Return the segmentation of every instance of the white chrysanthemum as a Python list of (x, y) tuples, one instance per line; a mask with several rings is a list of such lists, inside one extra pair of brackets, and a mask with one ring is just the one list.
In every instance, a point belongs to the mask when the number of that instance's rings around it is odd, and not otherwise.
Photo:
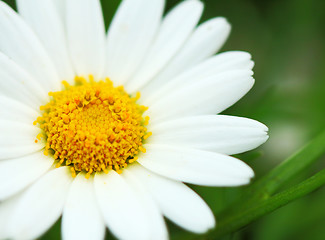
[[(256, 121), (245, 118), (217, 115), (245, 95), (253, 85), (251, 56), (244, 52), (226, 52), (213, 56), (220, 48), (229, 34), (230, 26), (224, 18), (214, 18), (197, 26), (204, 6), (199, 0), (189, 0), (182, 2), (163, 17), (164, 0), (123, 0), (106, 36), (99, 0), (17, 0), (19, 15), (0, 1), (0, 172), (0, 239), (33, 239), (44, 233), (62, 215), (62, 239), (103, 239), (106, 225), (118, 239), (167, 239), (168, 235), (163, 216), (185, 229), (197, 233), (202, 233), (216, 226), (212, 212), (202, 199), (182, 182), (207, 186), (236, 186), (247, 184), (253, 176), (251, 168), (241, 161), (229, 156), (256, 148), (267, 140), (267, 127)], [(88, 88), (96, 86), (96, 81), (107, 77), (114, 83), (115, 88), (106, 83), (92, 94)], [(81, 103), (77, 97), (67, 101), (66, 106), (59, 105), (59, 99), (68, 100), (73, 89), (89, 102)], [(84, 116), (85, 107), (97, 106), (95, 122), (92, 126), (91, 111)], [(81, 86), (72, 85), (76, 75), (84, 81), (84, 92), (80, 93)], [(150, 124), (146, 127), (148, 119), (139, 114), (143, 109), (139, 104), (150, 107), (144, 114), (150, 117)], [(106, 113), (117, 119), (112, 126), (106, 123)], [(104, 87), (107, 94), (114, 90), (118, 94), (104, 97)], [(84, 155), (91, 153), (91, 160), (77, 158)], [(122, 125), (133, 116), (132, 125)], [(126, 92), (131, 95), (124, 94), (118, 85), (123, 85)], [(134, 97), (137, 92), (141, 92), (141, 98), (135, 103), (139, 96)], [(104, 128), (110, 133), (98, 135)], [(123, 135), (124, 131), (130, 131), (130, 136)], [(95, 138), (93, 145), (86, 141)], [(75, 145), (83, 147), (74, 150)]]

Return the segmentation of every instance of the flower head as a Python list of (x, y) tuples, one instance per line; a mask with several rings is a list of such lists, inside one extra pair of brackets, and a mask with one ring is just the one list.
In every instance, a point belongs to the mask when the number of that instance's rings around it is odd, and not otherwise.
[(220, 48), (229, 34), (230, 26), (224, 18), (215, 18), (196, 26), (203, 11), (203, 4), (198, 0), (183, 1), (163, 17), (164, 0), (123, 0), (106, 35), (99, 0), (17, 0), (18, 14), (0, 1), (0, 128), (0, 182), (0, 238), (31, 239), (39, 237), (62, 215), (62, 239), (104, 239), (105, 225), (118, 239), (167, 239), (168, 235), (163, 216), (191, 232), (202, 233), (215, 226), (214, 216), (204, 201), (182, 182), (206, 186), (237, 186), (249, 183), (254, 174), (251, 168), (240, 160), (229, 156), (256, 148), (267, 140), (267, 127), (256, 121), (244, 118), (220, 115), (216, 115), (232, 105), (248, 92), (253, 85), (251, 56), (246, 52), (234, 51), (214, 55)]

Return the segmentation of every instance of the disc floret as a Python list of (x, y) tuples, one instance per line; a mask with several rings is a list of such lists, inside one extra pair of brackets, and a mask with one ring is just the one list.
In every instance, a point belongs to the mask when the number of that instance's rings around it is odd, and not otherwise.
[(63, 164), (69, 166), (74, 176), (76, 172), (83, 171), (87, 172), (87, 178), (94, 172), (107, 172), (111, 169), (119, 172), (129, 164), (137, 160), (138, 151), (146, 152), (142, 142), (152, 134), (145, 127), (148, 123), (150, 117), (143, 117), (143, 114), (148, 108), (140, 105), (135, 102), (140, 98), (139, 92), (136, 96), (132, 97), (127, 94), (122, 86), (114, 87), (112, 82), (108, 78), (104, 81), (95, 82), (91, 76), (89, 81), (81, 77), (76, 77), (75, 81), (75, 85), (71, 85), (64, 81), (64, 90), (56, 92), (49, 92), (50, 102), (40, 108), (43, 114), (34, 123), (39, 125), (43, 132), (42, 136), (36, 136), (39, 138), (44, 138), (46, 142), (46, 146), (44, 152), (45, 155), (51, 154), (57, 161), (57, 168)]

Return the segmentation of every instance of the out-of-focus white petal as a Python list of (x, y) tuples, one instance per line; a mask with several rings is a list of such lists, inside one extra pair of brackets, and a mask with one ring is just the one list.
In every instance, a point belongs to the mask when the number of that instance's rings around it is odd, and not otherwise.
[(185, 85), (181, 88), (171, 90), (168, 94), (151, 104), (149, 110), (145, 113), (152, 118), (152, 122), (158, 122), (165, 121), (169, 119), (174, 119), (187, 116), (213, 114), (219, 113), (231, 106), (246, 94), (250, 90), (254, 83), (254, 79), (252, 77), (252, 72), (249, 70), (237, 70), (235, 71), (228, 71), (208, 78), (202, 79), (198, 82), (192, 82), (187, 85)]
[(150, 192), (154, 198), (163, 214), (178, 225), (190, 231), (198, 233), (203, 233), (215, 226), (215, 222), (213, 214), (207, 205), (195, 192), (182, 183), (171, 180), (157, 175), (151, 172), (146, 170), (138, 164), (133, 164), (128, 171), (130, 171), (137, 176)]
[(63, 22), (55, 5), (53, 0), (16, 0), (18, 8), (20, 14), (24, 19), (33, 29), (44, 46), (52, 60), (61, 79), (62, 80), (66, 80), (70, 82), (74, 79), (75, 74), (73, 70), (72, 66), (68, 52), (65, 32)]
[(163, 68), (179, 50), (190, 35), (200, 19), (203, 9), (203, 3), (197, 0), (188, 0), (182, 2), (168, 13), (164, 19), (160, 28), (159, 32), (144, 61), (135, 75), (125, 86), (128, 92), (135, 92), (149, 81), (159, 72), (163, 69)]
[(253, 170), (245, 163), (235, 158), (222, 154), (188, 148), (163, 145), (146, 144), (145, 147), (148, 151), (144, 154), (140, 154), (138, 162), (144, 167), (156, 173), (175, 180), (199, 185), (212, 186), (238, 186), (248, 184), (254, 175)]
[(118, 239), (149, 239), (150, 235), (150, 225), (146, 216), (143, 212), (142, 205), (133, 190), (122, 177), (114, 171), (109, 171), (109, 174), (96, 174), (94, 180), (96, 196), (104, 219), (110, 230)]
[(20, 157), (32, 153), (36, 152), (44, 147), (44, 143), (42, 142), (35, 143), (36, 136), (41, 132), (40, 128), (32, 125), (9, 121), (4, 120), (0, 120), (0, 160), (11, 158)]
[(86, 179), (85, 174), (81, 173), (74, 179), (68, 194), (67, 201), (64, 207), (62, 221), (62, 235), (63, 239), (68, 240), (72, 240), (76, 239), (81, 240), (100, 240), (104, 239), (105, 231), (105, 225), (101, 215), (99, 211), (99, 207), (97, 201), (95, 197), (95, 193), (93, 183), (93, 178), (89, 179)]
[(103, 77), (105, 61), (105, 30), (101, 7), (99, 0), (70, 0), (66, 2), (66, 17), (67, 31), (68, 45), (70, 52), (72, 61), (77, 74), (77, 75), (87, 77), (91, 74), (97, 79)]
[(60, 90), (60, 79), (52, 62), (43, 46), (31, 28), (23, 21), (19, 15), (3, 2), (1, 0), (0, 5), (0, 30), (1, 34), (0, 43), (0, 50), (14, 61), (33, 77), (42, 87), (47, 92)]
[(143, 60), (152, 42), (159, 27), (164, 7), (164, 0), (123, 0), (119, 7), (108, 31), (107, 48), (107, 58), (106, 75), (117, 85), (124, 84), (135, 72)]
[(64, 0), (52, 0), (56, 8), (62, 22), (65, 22), (66, 16), (66, 2), (68, 1)]
[(2, 183), (0, 186), (0, 201), (1, 201), (17, 193), (32, 183), (47, 171), (48, 171), (53, 163), (53, 158), (44, 155), (43, 150), (35, 153), (24, 156), (19, 158), (1, 161), (0, 162), (1, 175), (0, 176), (0, 182)]
[(161, 86), (169, 81), (177, 75), (201, 62), (205, 59), (211, 56), (217, 52), (221, 47), (227, 38), (230, 32), (231, 27), (227, 21), (223, 17), (219, 17), (207, 21), (198, 26), (196, 30), (182, 48), (168, 64), (161, 73), (160, 73), (145, 87), (141, 91), (144, 96), (148, 93), (160, 88)]
[(178, 119), (161, 123), (161, 124), (154, 125), (149, 130), (155, 134), (150, 137), (150, 143), (157, 144), (169, 144), (175, 146), (181, 146), (190, 148), (194, 148), (222, 153), (229, 155), (240, 153), (254, 149), (264, 143), (268, 138), (266, 126), (254, 120), (239, 117), (216, 115), (204, 115)]
[(69, 170), (68, 167), (60, 167), (49, 172), (41, 178), (24, 192), (18, 202), (16, 207), (12, 213), (9, 227), (14, 239), (33, 239), (37, 238), (50, 228), (61, 215), (70, 185), (73, 179)]

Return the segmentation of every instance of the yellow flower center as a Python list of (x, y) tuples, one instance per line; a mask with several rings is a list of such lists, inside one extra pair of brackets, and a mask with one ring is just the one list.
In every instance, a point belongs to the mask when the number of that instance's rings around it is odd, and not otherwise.
[(42, 138), (46, 140), (45, 155), (52, 154), (54, 158), (58, 161), (57, 168), (63, 164), (69, 166), (74, 177), (76, 172), (83, 171), (87, 172), (86, 176), (89, 177), (91, 173), (103, 171), (107, 173), (111, 169), (119, 172), (129, 164), (137, 160), (137, 155), (140, 151), (145, 152), (143, 145), (143, 140), (147, 139), (151, 134), (145, 127), (148, 123), (150, 117), (143, 117), (143, 113), (147, 110), (147, 107), (138, 105), (136, 102), (140, 96), (139, 92), (136, 97), (130, 97), (124, 90), (122, 86), (115, 88), (110, 80), (95, 82), (90, 75), (88, 82), (85, 78), (76, 77), (74, 86), (69, 85), (67, 82), (63, 81), (65, 90), (56, 92), (49, 92), (50, 102), (39, 108), (42, 112), (42, 116), (38, 117), (34, 124), (38, 124), (43, 131), (43, 133), (37, 136), (36, 142)]

